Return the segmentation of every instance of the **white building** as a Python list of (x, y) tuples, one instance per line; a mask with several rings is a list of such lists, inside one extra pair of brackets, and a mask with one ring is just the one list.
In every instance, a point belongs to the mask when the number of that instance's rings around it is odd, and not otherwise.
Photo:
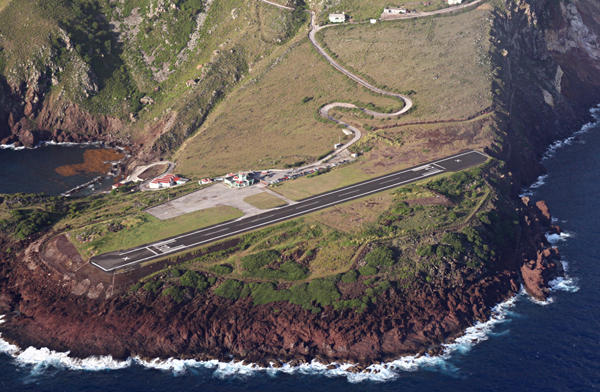
[(150, 182), (149, 188), (154, 189), (158, 189), (171, 187), (177, 185), (181, 185), (189, 181), (188, 179), (176, 176), (171, 174), (168, 174), (157, 178)]
[(345, 13), (338, 14), (332, 13), (333, 14), (329, 14), (329, 18), (330, 22), (335, 23), (340, 23), (345, 22), (346, 18), (346, 17)]
[(231, 173), (226, 176), (224, 180), (224, 184), (230, 187), (235, 188), (240, 188), (249, 186), (253, 185), (255, 181), (253, 177), (245, 173), (241, 172), (237, 174)]
[(372, 24), (376, 24), (377, 23), (377, 19), (370, 19), (370, 23)]
[[(406, 13), (406, 9), (393, 7), (386, 7), (384, 10), (384, 14), (404, 14)], [(451, 0), (450, 0), (448, 1), (453, 1)]]
[(206, 178), (199, 181), (200, 186), (201, 185), (205, 185), (213, 182), (212, 181), (212, 180), (208, 178)]
[(450, 5), (454, 5), (461, 4), (462, 2), (462, 0), (447, 0), (447, 3)]

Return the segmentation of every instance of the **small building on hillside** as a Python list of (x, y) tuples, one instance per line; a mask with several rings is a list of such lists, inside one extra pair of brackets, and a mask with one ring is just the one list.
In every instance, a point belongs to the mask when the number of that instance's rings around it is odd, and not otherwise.
[(125, 183), (119, 182), (117, 183), (112, 185), (112, 189), (115, 189), (120, 187), (126, 184), (123, 184)]
[(254, 184), (255, 180), (252, 175), (241, 172), (237, 174), (231, 173), (224, 178), (224, 183), (228, 186), (234, 188), (241, 188), (249, 186)]
[(213, 182), (211, 179), (207, 178), (200, 180), (199, 183), (200, 185), (204, 185), (209, 184)]
[(346, 17), (345, 13), (338, 14), (336, 13), (331, 13), (333, 14), (329, 14), (329, 21), (333, 23), (340, 23), (345, 22), (346, 18)]
[(370, 23), (372, 24), (376, 24), (377, 23), (377, 19), (370, 19)]
[(463, 0), (447, 0), (447, 3), (450, 5), (454, 5), (461, 4)]
[[(405, 14), (407, 13), (406, 9), (402, 8), (392, 7), (385, 7), (384, 10), (384, 14)], [(453, 0), (448, 0), (451, 1)]]
[(154, 189), (158, 189), (171, 187), (176, 185), (180, 185), (184, 184), (189, 181), (188, 179), (176, 176), (171, 174), (168, 174), (157, 178), (150, 182), (149, 188)]

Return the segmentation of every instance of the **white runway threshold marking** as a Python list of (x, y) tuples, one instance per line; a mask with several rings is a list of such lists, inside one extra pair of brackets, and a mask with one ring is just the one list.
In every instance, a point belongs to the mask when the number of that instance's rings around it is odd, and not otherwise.
[[(221, 238), (227, 237), (259, 227), (283, 220), (287, 220), (299, 215), (303, 215), (315, 210), (322, 209), (371, 194), (380, 192), (412, 182), (420, 178), (428, 177), (446, 171), (439, 169), (430, 170), (418, 177), (402, 181), (360, 194), (312, 208), (307, 210), (292, 214), (265, 222), (246, 228), (201, 241), (188, 245), (182, 245), (170, 249), (168, 253), (184, 248), (191, 248), (196, 247), (205, 243), (215, 241)], [(362, 186), (375, 181), (413, 171), (422, 170), (436, 163), (454, 159), (455, 160), (459, 157), (469, 154), (476, 153), (487, 158), (487, 155), (477, 151), (468, 151), (424, 165), (414, 169), (408, 169), (398, 173), (394, 173), (386, 176), (371, 180), (342, 189), (315, 196), (317, 198), (330, 195), (334, 193), (358, 186)], [(140, 263), (146, 260), (154, 258), (154, 256), (150, 256), (136, 261), (108, 269), (106, 269), (94, 262), (91, 263), (106, 272), (125, 267), (134, 264)], [(204, 229), (188, 233), (170, 240), (167, 242), (172, 242), (177, 239), (189, 236), (210, 229)], [(254, 222), (272, 217), (275, 215), (270, 215), (251, 222)], [(232, 223), (230, 221), (216, 226), (214, 228)], [(140, 248), (124, 253), (125, 254), (144, 248)], [(350, 192), (339, 196), (345, 195), (355, 192)]]
[(156, 252), (149, 247), (147, 247), (145, 248), (156, 255), (158, 255), (160, 254)]

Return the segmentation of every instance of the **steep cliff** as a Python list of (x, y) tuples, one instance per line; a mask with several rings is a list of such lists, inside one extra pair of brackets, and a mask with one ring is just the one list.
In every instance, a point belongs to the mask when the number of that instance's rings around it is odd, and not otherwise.
[(497, 8), (497, 16), (494, 22), (494, 38), (496, 42), (496, 72), (500, 76), (501, 104), (507, 114), (506, 139), (502, 144), (502, 152), (498, 155), (507, 162), (513, 175), (513, 191), (517, 192), (521, 187), (534, 181), (545, 169), (539, 163), (547, 146), (553, 141), (566, 137), (580, 128), (583, 123), (589, 121), (589, 108), (600, 101), (600, 68), (599, 57), (600, 11), (599, 4), (592, 0), (561, 1), (543, 0), (511, 0), (504, 2), (504, 7)]
[[(500, 4), (492, 21), (494, 46), (492, 54), (497, 85), (494, 92), (500, 119), (496, 148), (489, 153), (507, 162), (508, 171), (500, 170), (493, 175), (492, 208), (504, 212), (496, 216), (497, 222), (508, 222), (506, 235), (513, 234), (500, 257), (495, 255), (490, 263), (473, 267), (456, 267), (457, 262), (437, 263), (425, 275), (415, 277), (414, 284), (407, 287), (394, 286), (386, 290), (362, 312), (325, 305), (320, 313), (283, 301), (255, 306), (249, 297), (232, 300), (217, 295), (212, 291), (190, 291), (179, 301), (156, 290), (134, 290), (132, 294), (124, 294), (123, 288), (115, 293), (115, 280), (94, 281), (90, 275), (80, 279), (38, 258), (43, 242), (6, 243), (1, 264), (0, 312), (12, 312), (1, 329), (4, 336), (22, 345), (45, 346), (79, 356), (110, 354), (122, 358), (134, 354), (151, 357), (238, 358), (254, 361), (267, 359), (302, 360), (312, 359), (356, 361), (364, 364), (417, 352), (438, 353), (441, 343), (456, 336), (474, 321), (488, 319), (492, 305), (518, 292), (520, 281), (533, 297), (542, 300), (548, 296), (547, 282), (562, 272), (558, 253), (544, 238), (545, 231), (555, 231), (545, 204), (530, 205), (528, 200), (518, 201), (514, 197), (523, 184), (529, 183), (545, 170), (539, 161), (548, 144), (573, 132), (585, 121), (589, 105), (600, 100), (600, 67), (596, 61), (600, 11), (593, 1), (556, 2), (548, 0), (510, 1)], [(40, 109), (40, 118), (46, 118), (47, 124), (57, 124), (59, 118)], [(477, 224), (487, 221), (490, 227), (494, 226), (488, 215), (481, 215)], [(243, 63), (234, 59), (229, 62), (243, 71)], [(179, 137), (162, 136), (165, 144), (171, 140), (180, 141)], [(491, 241), (478, 250), (488, 252)], [(233, 81), (240, 75), (234, 72), (228, 75)], [(509, 198), (506, 188), (512, 188), (513, 200)], [(495, 233), (488, 227), (489, 239)], [(220, 277), (215, 285), (224, 283)]]

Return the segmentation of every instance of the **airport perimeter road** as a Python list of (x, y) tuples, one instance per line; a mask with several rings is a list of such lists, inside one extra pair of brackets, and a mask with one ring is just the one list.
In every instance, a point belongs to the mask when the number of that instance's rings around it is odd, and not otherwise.
[(206, 244), (232, 236), (301, 216), (319, 210), (397, 187), (445, 172), (452, 172), (461, 170), (484, 163), (489, 158), (485, 154), (471, 150), (404, 170), (307, 198), (295, 204), (269, 210), (261, 214), (226, 222), (128, 250), (107, 253), (93, 257), (90, 261), (93, 265), (106, 272), (112, 272), (125, 268), (135, 267), (142, 263), (167, 256), (172, 253), (179, 252)]

